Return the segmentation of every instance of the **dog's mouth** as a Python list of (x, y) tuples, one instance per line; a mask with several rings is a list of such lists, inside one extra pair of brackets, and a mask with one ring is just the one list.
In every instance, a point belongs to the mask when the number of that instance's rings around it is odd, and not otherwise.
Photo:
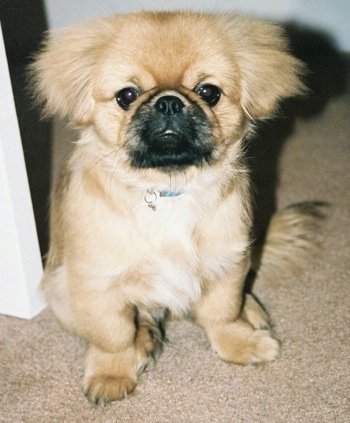
[(154, 104), (145, 104), (139, 108), (133, 119), (130, 132), (131, 136), (127, 146), (131, 166), (137, 168), (157, 168), (165, 172), (181, 170), (189, 166), (201, 166), (211, 163), (213, 158), (213, 145), (211, 133), (211, 126), (204, 112), (195, 104), (186, 105), (178, 96), (161, 96)]
[(149, 146), (150, 151), (161, 154), (166, 154), (171, 153), (176, 154), (180, 154), (186, 151), (188, 147), (187, 137), (179, 131), (175, 130), (172, 126), (174, 125), (166, 125), (165, 128), (152, 134), (150, 139), (146, 139)]

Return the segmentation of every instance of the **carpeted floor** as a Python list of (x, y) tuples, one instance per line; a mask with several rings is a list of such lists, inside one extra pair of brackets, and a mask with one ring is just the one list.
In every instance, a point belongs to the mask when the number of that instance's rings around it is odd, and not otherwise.
[[(114, 403), (105, 408), (98, 408), (88, 403), (81, 391), (83, 342), (65, 333), (58, 325), (48, 309), (30, 322), (0, 315), (0, 423), (96, 423), (118, 422), (149, 423), (181, 422), (280, 423), (345, 423), (350, 421), (350, 273), (348, 265), (350, 248), (350, 97), (343, 84), (338, 84), (344, 88), (324, 94), (323, 85), (319, 91), (320, 99), (314, 97), (314, 113), (300, 113), (299, 106), (292, 107), (293, 115), (300, 115), (292, 121), (281, 119), (263, 127), (261, 139), (257, 139), (249, 153), (257, 169), (254, 175), (261, 194), (257, 202), (272, 208), (274, 203), (279, 207), (301, 200), (320, 200), (330, 203), (322, 230), (323, 244), (320, 254), (311, 261), (299, 276), (282, 275), (279, 280), (257, 281), (253, 290), (267, 307), (275, 324), (275, 331), (283, 346), (282, 357), (275, 362), (262, 367), (241, 367), (221, 362), (211, 350), (203, 332), (189, 322), (174, 322), (168, 328), (169, 342), (154, 371), (143, 375), (135, 392), (122, 402)], [(331, 77), (337, 79), (339, 69), (334, 69)]]

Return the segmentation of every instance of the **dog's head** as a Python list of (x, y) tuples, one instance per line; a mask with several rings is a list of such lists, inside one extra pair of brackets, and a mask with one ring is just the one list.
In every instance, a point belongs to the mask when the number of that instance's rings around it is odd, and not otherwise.
[(251, 121), (272, 116), (281, 99), (303, 92), (303, 86), (299, 78), (303, 68), (301, 63), (288, 53), (283, 31), (279, 27), (266, 23), (237, 16), (202, 14), (188, 12), (164, 13), (143, 12), (93, 20), (51, 35), (32, 67), (38, 97), (45, 102), (47, 114), (59, 113), (81, 127), (94, 131), (96, 140), (119, 154), (119, 162), (131, 169), (156, 169), (162, 172), (173, 173), (189, 167), (201, 168), (218, 163), (229, 155), (229, 148), (243, 137), (248, 130)]

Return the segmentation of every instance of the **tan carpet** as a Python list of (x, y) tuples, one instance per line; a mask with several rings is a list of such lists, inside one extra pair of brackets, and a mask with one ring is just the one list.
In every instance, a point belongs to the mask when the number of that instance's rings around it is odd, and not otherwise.
[[(284, 348), (280, 360), (263, 367), (241, 367), (221, 362), (210, 349), (205, 336), (200, 329), (188, 322), (172, 323), (168, 329), (169, 344), (153, 372), (143, 375), (136, 392), (125, 400), (102, 409), (89, 404), (83, 396), (81, 390), (83, 343), (64, 332), (58, 325), (48, 309), (30, 322), (0, 315), (0, 423), (49, 423), (128, 422), (139, 423), (192, 422), (271, 423), (275, 422), (302, 423), (344, 423), (350, 421), (350, 273), (349, 269), (350, 231), (350, 96), (344, 92), (323, 103), (318, 113), (296, 120), (285, 133), (284, 142), (269, 155), (273, 141), (256, 140), (263, 149), (257, 149), (263, 161), (257, 185), (268, 184), (260, 198), (272, 202), (274, 192), (279, 207), (301, 200), (321, 200), (331, 203), (323, 230), (324, 237), (323, 250), (298, 277), (287, 277), (263, 283), (258, 281), (253, 290), (268, 308), (275, 323), (276, 333)], [(264, 132), (281, 136), (271, 124)]]

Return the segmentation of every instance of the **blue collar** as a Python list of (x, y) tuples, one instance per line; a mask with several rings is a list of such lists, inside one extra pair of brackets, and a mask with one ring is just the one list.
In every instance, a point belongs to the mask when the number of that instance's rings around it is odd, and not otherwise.
[(171, 197), (177, 197), (183, 194), (183, 191), (179, 190), (168, 190), (166, 189), (162, 191), (158, 191), (152, 188), (148, 189), (147, 190), (144, 199), (148, 206), (150, 208), (154, 211), (156, 211), (156, 204), (155, 204), (158, 199), (158, 198)]
[(181, 195), (182, 193), (183, 195), (183, 191), (179, 190), (164, 190), (159, 192), (159, 197), (176, 197)]

